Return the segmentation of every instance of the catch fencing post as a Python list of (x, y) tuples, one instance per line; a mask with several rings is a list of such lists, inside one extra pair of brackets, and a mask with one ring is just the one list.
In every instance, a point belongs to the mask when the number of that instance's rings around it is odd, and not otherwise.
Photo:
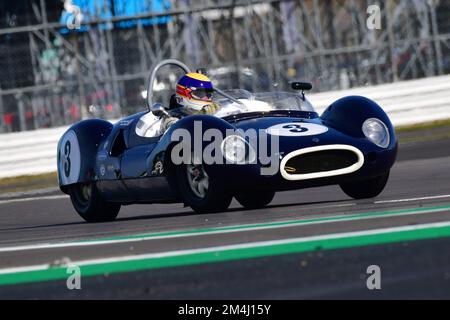
[(428, 3), (430, 7), (432, 24), (433, 41), (434, 43), (436, 54), (436, 63), (437, 67), (438, 75), (440, 75), (444, 74), (443, 65), (442, 49), (441, 46), (439, 34), (438, 24), (436, 14), (437, 1), (435, 0), (429, 0)]
[(0, 87), (0, 121), (0, 133), (2, 133), (7, 132), (5, 124), (3, 120), (4, 119), (4, 115), (3, 98), (1, 86)]
[(395, 44), (395, 38), (393, 28), (393, 23), (392, 12), (394, 9), (393, 1), (391, 0), (387, 0), (386, 7), (387, 14), (386, 15), (387, 24), (388, 32), (388, 39), (390, 54), (391, 61), (391, 65), (393, 76), (392, 80), (396, 83), (399, 79), (398, 74), (398, 68), (396, 55)]
[(27, 129), (26, 126), (25, 111), (25, 107), (23, 99), (24, 99), (23, 93), (17, 93), (15, 96), (16, 102), (17, 100), (18, 112), (20, 128), (20, 131), (24, 131)]

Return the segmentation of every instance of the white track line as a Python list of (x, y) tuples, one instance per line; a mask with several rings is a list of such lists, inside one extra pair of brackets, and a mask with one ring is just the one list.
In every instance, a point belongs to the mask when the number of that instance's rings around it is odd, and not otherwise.
[[(385, 234), (396, 232), (412, 231), (425, 229), (446, 227), (450, 227), (450, 222), (443, 222), (439, 223), (433, 223), (410, 226), (405, 226), (379, 229), (362, 231), (339, 233), (317, 236), (306, 237), (285, 239), (281, 240), (263, 241), (233, 245), (219, 246), (195, 249), (164, 252), (129, 256), (121, 256), (106, 258), (75, 261), (71, 261), (71, 264), (79, 266), (96, 265), (100, 264), (133, 261), (158, 258), (172, 257), (193, 254), (205, 253), (243, 249), (247, 249), (296, 243), (300, 243), (323, 240), (329, 240), (343, 238), (350, 238), (362, 236)], [(0, 269), (0, 274), (7, 274), (41, 270), (45, 270), (49, 268), (51, 264), (39, 264), (41, 265), (27, 266), (14, 268)]]
[[(272, 229), (319, 224), (357, 220), (364, 220), (382, 218), (386, 218), (392, 216), (398, 216), (417, 215), (435, 212), (447, 211), (450, 209), (432, 209), (424, 211), (413, 211), (402, 213), (397, 213), (390, 215), (371, 216), (358, 218), (354, 217), (345, 218), (334, 221), (333, 218), (343, 217), (340, 216), (325, 217), (331, 220), (315, 221), (304, 223), (297, 223), (281, 225), (253, 227), (250, 224), (248, 228), (242, 228), (242, 225), (230, 226), (226, 228), (236, 228), (238, 229), (217, 230), (206, 232), (198, 232), (156, 236), (143, 235), (142, 237), (115, 239), (117, 240), (97, 240), (83, 242), (77, 241), (70, 242), (50, 243), (33, 244), (9, 247), (0, 248), (0, 253), (7, 252), (13, 252), (31, 250), (38, 250), (77, 247), (91, 246), (144, 241), (196, 236), (218, 234), (232, 233), (250, 231), (256, 231), (268, 229)], [(450, 198), (450, 195), (439, 195), (426, 197), (405, 199), (377, 201), (373, 204), (393, 203), (397, 203), (424, 200)], [(57, 195), (53, 196), (39, 197), (7, 200), (0, 201), (0, 204), (27, 201), (61, 199), (68, 198), (68, 195)], [(354, 203), (347, 203), (328, 206), (316, 207), (304, 207), (309, 210), (324, 208), (341, 207), (352, 206), (357, 205)], [(276, 221), (281, 223), (290, 221)], [(181, 231), (173, 231), (176, 232), (183, 232)]]
[(52, 188), (46, 188), (28, 191), (12, 192), (5, 193), (1, 195), (1, 199), (0, 200), (8, 200), (12, 198), (25, 198), (29, 197), (40, 196), (51, 195), (51, 193), (60, 192), (60, 189), (55, 187), (50, 187)]
[[(3, 204), (22, 202), (36, 201), (41, 200), (52, 200), (69, 198), (69, 195), (52, 195), (54, 196), (31, 197), (14, 199), (4, 200), (0, 200), (0, 205)], [(398, 203), (405, 202), (411, 202), (415, 201), (428, 200), (439, 199), (450, 198), (450, 195), (439, 195), (435, 196), (432, 196), (402, 199), (386, 200), (372, 202), (375, 204)], [(327, 206), (317, 207), (318, 209), (323, 208), (341, 207), (350, 206), (356, 205), (356, 203), (352, 203), (348, 204), (344, 204)], [(315, 209), (314, 208), (307, 208), (309, 209)]]
[(14, 267), (2, 269), (0, 269), (0, 275), (3, 274), (8, 274), (26, 272), (37, 271), (49, 269), (52, 266), (49, 264), (41, 264), (37, 265), (31, 266), (18, 267)]
[(51, 196), (35, 197), (24, 198), (5, 200), (0, 200), (0, 205), (3, 204), (17, 203), (22, 202), (26, 202), (44, 200), (52, 200), (69, 198), (69, 196), (65, 195), (55, 195)]
[[(35, 244), (7, 247), (0, 248), (0, 253), (9, 252), (15, 252), (33, 250), (40, 250), (64, 248), (77, 247), (83, 247), (103, 245), (107, 245), (125, 243), (146, 241), (187, 237), (204, 236), (219, 234), (225, 234), (243, 232), (258, 231), (272, 229), (279, 229), (321, 224), (339, 222), (368, 220), (402, 216), (418, 215), (439, 212), (450, 211), (449, 207), (433, 209), (407, 212), (382, 215), (359, 217), (355, 214), (350, 217), (344, 219), (342, 215), (325, 217), (330, 220), (313, 221), (302, 223), (301, 220), (291, 221), (278, 221), (273, 223), (287, 223), (280, 225), (274, 225), (254, 226), (250, 225), (246, 226), (241, 225), (227, 226), (225, 230), (221, 229), (203, 232), (182, 233), (183, 231), (173, 231), (177, 234), (161, 235), (144, 235), (131, 238), (126, 238), (128, 236), (123, 236), (124, 238), (118, 239), (83, 241)], [(190, 232), (187, 229), (185, 232)], [(227, 229), (229, 228), (236, 228), (234, 229)]]
[(450, 198), (450, 195), (439, 195), (437, 196), (431, 196), (414, 198), (404, 199), (393, 200), (389, 200), (377, 201), (373, 203), (375, 204), (396, 203), (407, 202), (418, 201), (425, 200), (442, 199), (446, 198)]

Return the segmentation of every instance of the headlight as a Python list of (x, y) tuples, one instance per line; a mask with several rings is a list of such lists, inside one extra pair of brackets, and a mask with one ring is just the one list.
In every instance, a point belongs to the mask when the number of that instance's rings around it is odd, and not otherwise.
[(232, 135), (225, 138), (221, 146), (222, 152), (227, 161), (228, 162), (234, 164), (244, 164), (247, 160), (250, 164), (254, 159), (254, 152), (250, 145), (246, 142), (244, 138), (236, 135)]
[(374, 118), (370, 118), (363, 123), (362, 130), (365, 136), (372, 142), (378, 146), (384, 148), (388, 148), (390, 141), (390, 137), (388, 129), (384, 123), (378, 119)]

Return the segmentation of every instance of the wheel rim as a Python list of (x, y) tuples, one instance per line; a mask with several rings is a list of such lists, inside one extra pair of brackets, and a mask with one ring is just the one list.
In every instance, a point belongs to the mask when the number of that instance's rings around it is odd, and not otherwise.
[(187, 178), (189, 186), (193, 193), (198, 197), (202, 199), (206, 197), (209, 186), (209, 177), (204, 169), (202, 165), (187, 164)]
[(89, 183), (85, 184), (81, 184), (75, 187), (75, 191), (74, 194), (76, 198), (76, 199), (80, 204), (84, 206), (88, 205), (91, 199), (92, 193), (92, 185)]

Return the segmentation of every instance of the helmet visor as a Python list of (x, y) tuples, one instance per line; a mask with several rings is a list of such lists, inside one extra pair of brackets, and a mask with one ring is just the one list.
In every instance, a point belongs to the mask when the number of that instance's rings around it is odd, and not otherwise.
[(191, 95), (193, 99), (204, 101), (212, 101), (213, 91), (212, 89), (198, 88), (192, 88)]

